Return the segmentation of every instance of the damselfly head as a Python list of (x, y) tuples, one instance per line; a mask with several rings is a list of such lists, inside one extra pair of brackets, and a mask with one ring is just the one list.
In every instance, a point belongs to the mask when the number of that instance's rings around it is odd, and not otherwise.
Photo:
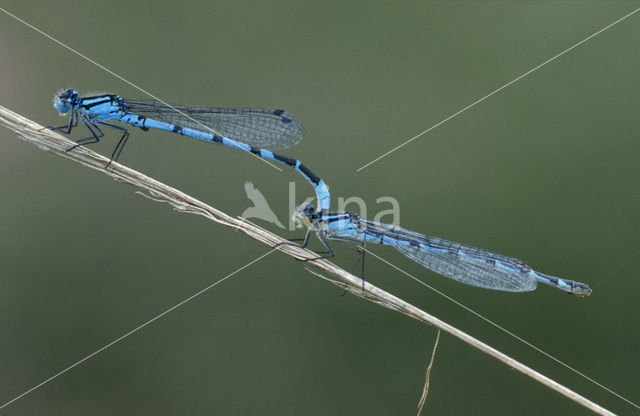
[(303, 204), (298, 206), (294, 212), (293, 219), (294, 223), (296, 224), (296, 228), (309, 227), (314, 219), (316, 218), (315, 209), (312, 204)]
[(67, 90), (57, 92), (54, 97), (53, 102), (54, 107), (58, 110), (61, 115), (62, 115), (70, 111), (79, 101), (79, 96), (77, 91), (72, 89), (65, 89)]
[(578, 297), (584, 297), (588, 296), (592, 293), (592, 289), (587, 285), (582, 283), (576, 282), (572, 282), (574, 283), (570, 293)]

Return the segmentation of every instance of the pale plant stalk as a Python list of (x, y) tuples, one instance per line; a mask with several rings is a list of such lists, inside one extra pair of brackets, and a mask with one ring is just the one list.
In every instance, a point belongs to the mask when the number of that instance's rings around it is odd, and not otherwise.
[(440, 337), (441, 332), (442, 331), (438, 330), (431, 357), (426, 371), (425, 378), (425, 383), (423, 389), (422, 395), (419, 402), (417, 407), (418, 409), (417, 415), (420, 416), (424, 407), (428, 395), (429, 387), (429, 383), (431, 371), (434, 363), (436, 352)]
[[(178, 190), (118, 163), (113, 163), (108, 169), (104, 168), (109, 160), (85, 147), (79, 147), (70, 152), (66, 152), (74, 143), (61, 135), (48, 129), (5, 108), (0, 105), (0, 124), (15, 132), (19, 138), (44, 150), (66, 158), (107, 175), (118, 181), (137, 187), (153, 200), (167, 202), (177, 211), (200, 215), (219, 224), (232, 228), (272, 248), (280, 243), (288, 243), (285, 239), (243, 219), (230, 216)], [(399, 312), (419, 321), (433, 326), (449, 334), (504, 363), (511, 368), (546, 386), (598, 414), (605, 415), (613, 415), (613, 413), (564, 386), (454, 327), (393, 295), (357, 277), (326, 260), (315, 260), (311, 262), (316, 270), (308, 269), (316, 275), (325, 278), (321, 273), (332, 276), (330, 280), (354, 294)], [(317, 254), (309, 250), (290, 244), (283, 244), (276, 247), (279, 251), (298, 260), (316, 258)]]

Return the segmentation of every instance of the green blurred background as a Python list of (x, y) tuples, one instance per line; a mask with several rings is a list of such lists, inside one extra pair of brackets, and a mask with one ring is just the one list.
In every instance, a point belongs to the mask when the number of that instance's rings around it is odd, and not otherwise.
[[(639, 119), (640, 13), (629, 18), (358, 174), (354, 170), (640, 6), (640, 2), (311, 2), (289, 1), (267, 2), (89, 2), (3, 1), (4, 8), (141, 87), (172, 103), (224, 106), (277, 106), (300, 116), (308, 133), (301, 144), (282, 153), (300, 159), (329, 183), (334, 197), (358, 196), (367, 201), (370, 218), (377, 211), (376, 198), (389, 195), (400, 201), (402, 226), (518, 257), (540, 270), (590, 284), (595, 292), (587, 299), (573, 298), (546, 286), (527, 294), (499, 293), (465, 286), (423, 269), (388, 248), (375, 247), (375, 252), (634, 402), (639, 402), (638, 313), (640, 228)], [(272, 255), (0, 411), (11, 415), (212, 414), (354, 414), (369, 415), (414, 414), (436, 330), (349, 295), (304, 271), (301, 264), (277, 253)], [(20, 142), (7, 129), (0, 129), (0, 403), (7, 401), (268, 251), (267, 247), (199, 217), (179, 214), (100, 174)], [(134, 130), (120, 161), (236, 216), (250, 205), (243, 189), (247, 180), (260, 189), (284, 224), (289, 216), (288, 183), (295, 180), (298, 201), (312, 195), (312, 188), (292, 171), (279, 172), (249, 155), (160, 132)], [(50, 104), (54, 92), (61, 87), (141, 98), (142, 93), (4, 14), (0, 14), (0, 103), (43, 124), (64, 124)], [(436, 356), (425, 414), (585, 414), (584, 409), (445, 334)], [(462, 329), (614, 411), (628, 415), (637, 409), (370, 257), (367, 279)], [(93, 149), (108, 156), (116, 143), (116, 134), (112, 133)], [(340, 248), (335, 263), (349, 268), (354, 254)], [(260, 223), (289, 237), (297, 235)]]

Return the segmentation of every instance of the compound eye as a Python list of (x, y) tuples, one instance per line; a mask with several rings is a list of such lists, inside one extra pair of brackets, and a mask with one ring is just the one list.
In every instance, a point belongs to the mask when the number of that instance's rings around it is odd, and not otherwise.
[(67, 89), (58, 97), (62, 100), (66, 100), (72, 102), (76, 99), (77, 99), (78, 95), (77, 91), (73, 89)]

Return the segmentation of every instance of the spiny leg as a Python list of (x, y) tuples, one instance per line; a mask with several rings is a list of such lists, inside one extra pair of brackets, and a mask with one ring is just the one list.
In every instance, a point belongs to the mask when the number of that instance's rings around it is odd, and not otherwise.
[[(304, 262), (330, 258), (335, 257), (335, 254), (329, 245), (326, 239), (320, 232), (315, 232), (318, 238), (327, 250), (327, 251), (316, 252), (316, 254), (327, 253), (327, 255), (311, 258), (305, 259), (296, 259), (296, 260)], [(299, 247), (306, 248), (308, 244), (311, 233), (311, 230), (307, 230), (303, 244), (299, 245), (291, 242), (278, 243), (274, 248), (282, 245), (294, 245)]]
[[(355, 238), (343, 237), (335, 237), (331, 239), (341, 244), (358, 252), (358, 256), (351, 269), (351, 275), (360, 261), (362, 259), (361, 266), (361, 273), (362, 287), (364, 291), (365, 278), (364, 277), (365, 261), (365, 257), (366, 251), (364, 247), (367, 243)], [(362, 246), (358, 245), (361, 243), (364, 245)]]
[(117, 161), (126, 143), (129, 136), (129, 131), (122, 127), (101, 121), (97, 121), (96, 123), (102, 125), (113, 128), (122, 132), (123, 133), (118, 143), (112, 153), (111, 157), (109, 161), (105, 167), (105, 169), (109, 167), (111, 163)]
[(53, 131), (57, 131), (61, 132), (65, 134), (70, 134), (72, 129), (77, 126), (77, 121), (78, 115), (77, 117), (77, 112), (74, 111), (71, 115), (69, 119), (69, 121), (66, 125), (55, 127), (57, 126), (47, 126), (46, 129), (49, 129)]
[[(289, 245), (304, 248), (306, 248), (308, 244), (311, 232), (311, 230), (307, 230), (305, 237), (303, 239), (301, 238), (288, 239), (288, 241), (286, 242), (277, 243), (277, 244), (273, 246), (274, 249), (279, 247), (283, 245)], [(295, 241), (303, 241), (303, 243), (301, 244), (296, 244)]]
[(365, 267), (366, 247), (366, 242), (364, 242), (363, 245), (364, 247), (362, 248), (361, 255), (362, 256), (361, 269), (362, 288), (364, 291), (365, 275)]
[[(102, 131), (94, 122), (85, 120), (84, 118), (81, 118), (82, 123), (86, 126), (89, 131), (91, 132), (92, 136), (77, 140), (75, 145), (66, 150), (66, 152), (70, 152), (78, 147), (95, 143), (99, 142), (100, 138), (104, 136), (104, 134)], [(91, 124), (97, 130), (99, 134), (98, 134), (91, 128)]]
[(358, 254), (354, 263), (351, 269), (350, 273), (353, 274), (359, 262), (361, 265), (361, 275), (360, 277), (362, 281), (362, 290), (364, 290), (365, 279), (364, 276), (365, 262), (365, 258), (366, 250), (358, 244), (359, 240), (344, 238), (337, 241), (346, 246), (355, 250)]
[[(304, 238), (300, 238), (288, 239), (288, 241), (286, 242), (282, 242), (277, 244), (272, 248), (276, 248), (283, 245), (290, 245), (303, 248), (307, 248), (308, 243), (309, 243), (311, 232), (311, 230), (307, 230), (306, 234)], [(326, 251), (322, 252), (316, 252), (316, 254), (325, 253), (330, 253), (329, 251)], [(303, 241), (303, 243), (301, 244), (296, 244), (295, 241)]]
[(120, 139), (116, 147), (112, 153), (111, 157), (109, 161), (105, 167), (105, 169), (108, 168), (111, 163), (117, 161), (126, 143), (129, 136), (129, 132), (125, 130), (125, 132)]
[(356, 268), (363, 256), (363, 254), (361, 251), (356, 258), (356, 259), (350, 270), (350, 273), (353, 274)]
[(335, 257), (335, 254), (328, 243), (324, 235), (320, 233), (316, 233), (316, 234), (318, 238), (327, 250), (326, 252), (318, 252), (315, 254), (325, 253), (329, 253), (325, 256), (321, 256), (314, 258), (301, 260), (305, 262), (316, 260), (331, 258)]

